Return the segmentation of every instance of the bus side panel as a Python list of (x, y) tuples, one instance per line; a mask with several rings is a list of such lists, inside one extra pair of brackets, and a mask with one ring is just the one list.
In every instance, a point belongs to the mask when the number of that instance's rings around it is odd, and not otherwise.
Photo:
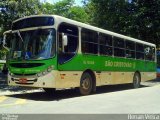
[(133, 74), (135, 73), (131, 72), (102, 72), (101, 77), (101, 84), (104, 85), (110, 85), (119, 84), (132, 83), (133, 79)]
[(56, 88), (66, 88), (79, 87), (80, 83), (80, 79), (82, 74), (82, 71), (59, 71), (58, 78), (60, 78), (56, 80)]
[(156, 72), (142, 72), (141, 75), (141, 81), (143, 81), (154, 80), (156, 77)]
[[(154, 62), (150, 62), (146, 64), (144, 61), (140, 60), (129, 59), (114, 57), (105, 56), (87, 55), (81, 54), (77, 54), (73, 59), (69, 61), (64, 64), (60, 65), (58, 65), (58, 69), (62, 71), (80, 71), (75, 73), (76, 74), (78, 74), (78, 81), (72, 80), (76, 83), (72, 83), (74, 87), (75, 86), (78, 86), (79, 81), (80, 83), (80, 78), (83, 72), (88, 69), (94, 71), (96, 78), (96, 84), (97, 86), (111, 84), (117, 84), (132, 83), (134, 74), (137, 71), (139, 71), (141, 75), (142, 81), (144, 81), (155, 78), (155, 77), (154, 73), (150, 74), (150, 72), (154, 72), (155, 64)], [(74, 75), (69, 73), (73, 78), (74, 76)], [(69, 85), (66, 86), (69, 86), (70, 85), (67, 83), (65, 83)], [(145, 75), (141, 74), (144, 73), (145, 73)]]

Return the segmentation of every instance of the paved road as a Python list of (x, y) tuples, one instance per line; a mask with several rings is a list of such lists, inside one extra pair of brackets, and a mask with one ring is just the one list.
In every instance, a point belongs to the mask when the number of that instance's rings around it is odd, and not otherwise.
[(105, 91), (104, 88), (98, 91), (98, 93), (94, 95), (84, 96), (78, 96), (76, 92), (73, 90), (62, 91), (58, 91), (54, 97), (48, 96), (43, 92), (28, 93), (11, 95), (0, 96), (0, 113), (16, 113), (14, 114), (21, 113), (29, 113), (33, 114), (35, 113), (39, 113), (43, 114), (44, 113), (48, 114), (48, 113), (52, 114), (59, 113), (68, 113), (72, 114), (73, 113), (77, 114), (82, 113), (86, 114), (99, 113), (99, 114), (103, 113), (107, 114), (112, 113), (116, 114), (115, 113), (119, 114), (126, 113), (126, 114), (131, 113), (160, 113), (160, 95), (159, 91), (160, 89), (160, 85), (155, 85), (157, 86), (149, 87), (145, 87), (138, 89), (128, 89), (126, 86), (126, 89), (109, 91), (110, 92)]

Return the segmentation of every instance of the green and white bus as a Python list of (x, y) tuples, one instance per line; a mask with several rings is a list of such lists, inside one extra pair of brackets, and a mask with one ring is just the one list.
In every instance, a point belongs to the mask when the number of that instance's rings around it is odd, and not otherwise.
[(95, 27), (59, 16), (55, 15), (37, 15), (35, 16), (30, 16), (22, 18), (17, 20), (12, 23), (11, 40), (12, 41), (8, 63), (9, 70), (8, 79), (8, 84), (12, 86), (16, 86), (33, 87), (43, 88), (47, 92), (49, 92), (58, 89), (75, 88), (79, 88), (80, 93), (83, 95), (87, 95), (91, 93), (96, 91), (96, 86), (131, 83), (134, 88), (138, 88), (140, 86), (140, 82), (143, 81), (151, 80), (156, 78), (156, 46), (153, 44), (119, 34), (106, 30)]

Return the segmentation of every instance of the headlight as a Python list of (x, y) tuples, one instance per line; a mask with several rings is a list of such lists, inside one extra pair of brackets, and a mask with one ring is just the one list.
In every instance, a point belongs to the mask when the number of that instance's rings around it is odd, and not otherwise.
[(42, 76), (42, 72), (38, 73), (37, 74), (38, 77)]
[(53, 64), (52, 66), (50, 66), (47, 68), (48, 69), (39, 73), (37, 73), (38, 78), (39, 77), (47, 74), (53, 70), (54, 68)]
[(43, 71), (42, 74), (44, 75), (48, 72), (45, 71)]
[(53, 70), (54, 68), (53, 64), (51, 67), (50, 65), (47, 69), (47, 72), (49, 72)]
[(9, 75), (12, 76), (13, 76), (13, 73), (9, 72)]

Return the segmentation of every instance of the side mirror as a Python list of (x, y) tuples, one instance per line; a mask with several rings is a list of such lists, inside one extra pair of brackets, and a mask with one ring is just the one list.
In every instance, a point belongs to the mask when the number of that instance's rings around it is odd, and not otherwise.
[(3, 42), (3, 46), (8, 52), (9, 50), (9, 49), (6, 45), (7, 35), (11, 34), (12, 32), (13, 31), (9, 30), (3, 33), (3, 39), (2, 44)]
[(6, 45), (6, 36), (8, 35), (4, 34), (2, 44), (3, 42), (3, 46), (8, 52), (9, 50), (9, 49)]
[(63, 46), (67, 46), (68, 44), (68, 36), (63, 33), (62, 34)]
[(62, 48), (64, 53), (65, 51), (65, 46), (69, 45), (68, 44), (68, 36), (63, 33), (62, 34)]
[(6, 34), (4, 34), (2, 44), (3, 42), (3, 46), (7, 45), (6, 44)]

